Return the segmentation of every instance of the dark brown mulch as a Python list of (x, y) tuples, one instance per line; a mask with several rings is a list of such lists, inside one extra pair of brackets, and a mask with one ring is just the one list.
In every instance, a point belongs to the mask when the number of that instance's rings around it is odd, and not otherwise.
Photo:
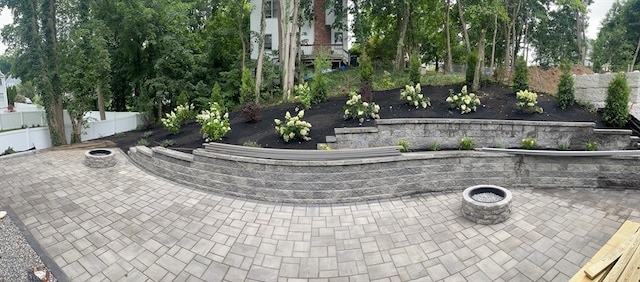
[[(374, 92), (374, 102), (381, 106), (380, 115), (382, 119), (397, 118), (437, 118), (482, 119), (531, 120), (546, 121), (581, 121), (596, 122), (598, 127), (605, 127), (601, 124), (599, 115), (575, 105), (564, 111), (555, 105), (554, 97), (546, 94), (538, 94), (538, 105), (545, 109), (543, 114), (524, 114), (515, 107), (516, 99), (510, 88), (502, 85), (488, 84), (475, 92), (480, 98), (482, 105), (477, 111), (462, 115), (458, 110), (449, 108), (449, 104), (445, 101), (451, 88), (458, 92), (463, 85), (443, 86), (424, 86), (421, 91), (431, 99), (431, 106), (425, 109), (412, 107), (400, 100), (400, 89)], [(264, 147), (277, 148), (316, 149), (318, 143), (325, 142), (325, 136), (334, 135), (334, 128), (361, 126), (355, 121), (342, 119), (343, 109), (347, 96), (330, 98), (327, 102), (313, 105), (311, 109), (307, 110), (303, 119), (312, 124), (311, 135), (312, 140), (308, 142), (298, 141), (284, 142), (276, 132), (273, 120), (277, 118), (283, 120), (286, 111), (295, 112), (296, 105), (292, 102), (262, 109), (260, 123), (250, 123), (238, 111), (230, 113), (230, 122), (231, 130), (221, 142), (241, 145), (245, 142), (252, 141)], [(125, 152), (139, 141), (145, 132), (151, 131), (152, 135), (147, 138), (150, 146), (159, 146), (163, 140), (169, 139), (174, 141), (173, 149), (189, 153), (196, 148), (201, 148), (204, 141), (199, 131), (200, 127), (196, 122), (182, 126), (179, 135), (171, 135), (160, 124), (152, 128), (127, 132), (122, 136), (111, 136), (102, 139), (113, 141)], [(374, 126), (373, 120), (363, 122), (362, 126)]]

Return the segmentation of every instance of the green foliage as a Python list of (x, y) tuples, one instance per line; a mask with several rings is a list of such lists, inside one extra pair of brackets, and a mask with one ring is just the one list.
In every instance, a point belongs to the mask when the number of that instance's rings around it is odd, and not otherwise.
[(318, 146), (318, 150), (332, 150), (332, 148), (328, 145), (324, 143), (319, 143)]
[(597, 151), (598, 149), (598, 143), (595, 141), (590, 141), (585, 144), (586, 151)]
[(299, 84), (294, 86), (294, 93), (297, 95), (293, 98), (298, 102), (303, 105), (304, 109), (310, 109), (311, 107), (311, 91), (309, 86), (306, 82), (303, 84)]
[(371, 102), (373, 98), (372, 95), (372, 86), (373, 68), (371, 60), (367, 54), (364, 54), (358, 58), (360, 82), (360, 92), (364, 100), (364, 101)]
[(255, 82), (251, 74), (251, 70), (245, 67), (242, 74), (240, 92), (240, 101), (239, 99), (240, 104), (244, 104), (255, 100)]
[(520, 91), (529, 90), (529, 80), (528, 69), (527, 64), (524, 57), (518, 57), (516, 61), (515, 69), (515, 73), (513, 78), (512, 89), (514, 93)]
[(571, 145), (567, 142), (559, 142), (557, 146), (557, 149), (563, 151), (569, 150), (570, 146)]
[(468, 93), (466, 84), (462, 88), (460, 93), (455, 94), (452, 89), (449, 90), (450, 94), (446, 101), (450, 104), (450, 108), (460, 109), (462, 115), (469, 112), (476, 111), (477, 106), (481, 105), (479, 98), (473, 93)]
[(474, 146), (474, 139), (469, 137), (462, 137), (459, 143), (459, 149), (462, 150), (472, 150)]
[(556, 95), (556, 102), (558, 106), (562, 109), (566, 109), (570, 107), (575, 103), (574, 86), (574, 80), (571, 71), (571, 64), (568, 60), (564, 59), (562, 62), (560, 69), (561, 69), (561, 75), (559, 79), (558, 88), (558, 92)]
[(398, 141), (397, 145), (401, 147), (400, 150), (400, 152), (404, 153), (409, 152), (410, 148), (409, 146), (409, 142), (406, 140), (402, 140)]
[(8, 147), (5, 151), (0, 154), (0, 156), (3, 156), (15, 153), (17, 152), (11, 147)]
[(460, 74), (452, 73), (448, 74), (444, 74), (436, 73), (438, 74), (428, 75), (424, 76), (423, 79), (425, 81), (424, 85), (429, 85), (440, 86), (456, 84), (464, 83), (465, 79), (465, 77)]
[(143, 138), (139, 140), (138, 141), (136, 144), (136, 146), (148, 146), (149, 144), (148, 140)]
[(432, 151), (440, 151), (441, 149), (441, 144), (437, 142), (434, 142), (427, 144), (427, 150)]
[(412, 52), (411, 55), (409, 67), (409, 75), (410, 79), (413, 84), (418, 84), (420, 83), (421, 73), (420, 74), (421, 62), (420, 55), (416, 52)]
[(257, 148), (262, 147), (260, 144), (255, 141), (245, 141), (242, 145), (242, 146), (249, 147), (255, 147)]
[(527, 90), (521, 90), (516, 93), (517, 100), (516, 105), (519, 109), (525, 113), (529, 114), (536, 113), (542, 113), (544, 108), (537, 106), (537, 95), (535, 92), (531, 92)]
[(391, 73), (385, 70), (384, 70), (381, 82), (380, 88), (384, 89), (385, 90), (393, 88), (395, 85), (392, 78)]
[(472, 85), (473, 83), (475, 73), (475, 69), (478, 62), (478, 57), (476, 53), (473, 52), (468, 54), (466, 62), (465, 80), (465, 84), (468, 85)]
[(521, 144), (522, 148), (529, 150), (535, 149), (536, 145), (536, 139), (534, 138), (526, 137), (521, 140)]
[(406, 100), (408, 104), (417, 108), (421, 107), (424, 108), (431, 105), (430, 103), (430, 99), (422, 94), (419, 82), (415, 87), (411, 85), (406, 85), (404, 90), (401, 91), (400, 95), (402, 99)]
[(13, 105), (15, 102), (15, 98), (17, 95), (17, 87), (15, 86), (10, 86), (12, 87), (7, 87), (6, 92), (7, 90), (7, 100), (9, 105)]
[(315, 104), (325, 102), (328, 98), (329, 94), (328, 83), (328, 79), (324, 72), (326, 70), (331, 68), (331, 64), (327, 58), (327, 53), (320, 53), (315, 56), (314, 62), (314, 73), (309, 87), (311, 92), (311, 102)]
[(165, 139), (160, 142), (160, 144), (161, 146), (166, 148), (167, 147), (173, 146), (175, 144), (174, 140), (170, 139)]
[(310, 141), (311, 139), (309, 135), (312, 124), (301, 119), (304, 117), (304, 110), (300, 110), (297, 114), (293, 116), (287, 111), (285, 115), (285, 120), (283, 121), (276, 119), (274, 120), (276, 132), (287, 142), (294, 139), (297, 139), (305, 141)]
[(625, 126), (629, 118), (629, 109), (628, 105), (629, 101), (629, 97), (631, 90), (628, 85), (626, 75), (623, 73), (618, 73), (609, 84), (607, 91), (607, 96), (605, 102), (605, 107), (602, 116), (603, 121), (606, 125), (614, 127), (621, 127)]
[(175, 110), (171, 112), (166, 114), (166, 117), (161, 119), (163, 125), (170, 133), (174, 134), (178, 134), (180, 130), (181, 125), (188, 122), (192, 121), (195, 114), (194, 109), (194, 104), (189, 105), (185, 104), (186, 105), (178, 105)]
[(144, 132), (141, 136), (143, 138), (147, 138), (153, 135), (153, 131), (148, 131)]
[(380, 118), (379, 113), (380, 107), (373, 102), (366, 102), (362, 100), (362, 96), (354, 92), (350, 92), (350, 100), (347, 100), (346, 105), (343, 107), (344, 111), (344, 119), (348, 119), (350, 118), (357, 119), (361, 125), (365, 119), (371, 118), (378, 119)]
[(126, 133), (124, 132), (117, 132), (119, 133), (115, 133), (115, 137), (120, 138), (125, 137)]
[(201, 132), (206, 142), (218, 141), (222, 139), (227, 133), (231, 129), (229, 123), (229, 116), (220, 105), (216, 103), (212, 103), (209, 110), (205, 110), (195, 117), (197, 121), (201, 126)]

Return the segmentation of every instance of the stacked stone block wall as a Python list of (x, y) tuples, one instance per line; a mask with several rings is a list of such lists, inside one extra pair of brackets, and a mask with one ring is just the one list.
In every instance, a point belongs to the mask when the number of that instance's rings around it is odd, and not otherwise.
[[(575, 75), (575, 82), (574, 84), (575, 96), (577, 100), (591, 103), (602, 107), (606, 99), (608, 85), (615, 76), (615, 73), (607, 73), (603, 74)], [(630, 103), (640, 103), (640, 72), (636, 71), (636, 72), (627, 73), (627, 80), (631, 89), (630, 98)]]
[(633, 149), (637, 147), (637, 142), (632, 141), (630, 130), (617, 130), (595, 129), (595, 122), (555, 122), (508, 120), (447, 119), (385, 119), (376, 120), (376, 127), (354, 128), (335, 128), (335, 136), (327, 137), (327, 145), (337, 149), (376, 147), (395, 145), (401, 140), (408, 141), (411, 149), (420, 150), (427, 149), (431, 144), (438, 143), (443, 149), (453, 149), (458, 148), (461, 138), (466, 137), (473, 138), (476, 147), (491, 147), (520, 148), (522, 139), (527, 137), (536, 139), (537, 149), (557, 149), (559, 143), (568, 143), (571, 150), (584, 150), (586, 142), (597, 141), (599, 150)]
[(152, 173), (194, 188), (237, 197), (276, 202), (311, 203), (332, 203), (361, 201), (395, 197), (435, 191), (461, 191), (470, 186), (484, 184), (490, 184), (510, 188), (607, 188), (640, 189), (640, 157), (571, 157), (529, 156), (469, 151), (451, 151), (411, 153), (390, 157), (329, 161), (287, 161), (241, 157), (221, 154), (201, 149), (194, 150), (193, 155), (160, 148), (134, 147), (129, 150), (130, 159)]

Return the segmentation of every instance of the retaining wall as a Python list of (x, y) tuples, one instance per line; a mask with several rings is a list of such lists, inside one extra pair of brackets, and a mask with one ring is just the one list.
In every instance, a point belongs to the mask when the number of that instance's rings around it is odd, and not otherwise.
[(521, 147), (521, 140), (526, 137), (535, 138), (538, 149), (557, 149), (559, 143), (568, 143), (571, 150), (584, 150), (586, 142), (593, 141), (598, 142), (598, 150), (607, 150), (632, 149), (637, 147), (637, 139), (632, 137), (632, 130), (596, 129), (594, 122), (554, 122), (510, 120), (447, 119), (381, 119), (375, 121), (375, 127), (339, 128), (334, 129), (335, 136), (328, 136), (326, 140), (328, 145), (335, 149), (377, 147), (397, 145), (400, 140), (408, 141), (411, 149), (427, 149), (432, 143), (437, 143), (443, 148), (458, 148), (461, 138), (466, 137), (474, 138), (475, 147), (496, 147), (517, 148)]
[(192, 155), (160, 147), (132, 147), (129, 152), (131, 159), (145, 169), (155, 174), (191, 187), (232, 196), (276, 202), (311, 203), (328, 203), (351, 202), (395, 197), (434, 191), (460, 191), (472, 185), (489, 184), (510, 188), (601, 188), (640, 189), (640, 156), (585, 157), (563, 157), (515, 155), (470, 151), (451, 151), (406, 153), (399, 156), (348, 160), (320, 161), (297, 161), (262, 159), (221, 154), (201, 149), (194, 150)]
[[(575, 98), (578, 100), (588, 102), (593, 104), (600, 105), (606, 101), (607, 89), (610, 82), (615, 76), (615, 73), (606, 73), (604, 74), (575, 75), (575, 84), (574, 82)], [(627, 80), (631, 89), (630, 98), (630, 103), (640, 103), (640, 72), (636, 71), (636, 72), (627, 73)]]

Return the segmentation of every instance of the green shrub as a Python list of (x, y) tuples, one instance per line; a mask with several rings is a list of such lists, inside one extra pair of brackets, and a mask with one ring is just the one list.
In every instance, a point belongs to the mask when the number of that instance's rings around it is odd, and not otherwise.
[(462, 137), (459, 144), (459, 149), (464, 150), (472, 150), (474, 146), (474, 142), (473, 138), (467, 137)]
[(193, 113), (194, 108), (194, 104), (188, 105), (178, 105), (175, 110), (171, 112), (166, 114), (166, 117), (161, 119), (162, 124), (170, 133), (174, 134), (178, 134), (180, 130), (181, 125), (193, 119), (194, 111)]
[(309, 136), (310, 130), (312, 126), (311, 123), (301, 120), (304, 116), (304, 110), (300, 110), (297, 114), (293, 116), (287, 111), (285, 115), (285, 120), (283, 121), (276, 119), (274, 120), (276, 132), (283, 137), (286, 143), (296, 138), (302, 140), (306, 141), (310, 141), (311, 139)]
[(521, 141), (521, 147), (528, 150), (535, 149), (536, 143), (536, 139), (534, 138), (526, 137), (528, 138), (523, 138)]
[(373, 68), (371, 60), (365, 52), (363, 55), (358, 58), (360, 83), (360, 94), (362, 95), (362, 99), (367, 102), (371, 102), (373, 100), (372, 93), (372, 86)]
[(421, 107), (424, 108), (431, 105), (429, 98), (425, 96), (421, 92), (421, 87), (419, 83), (415, 87), (411, 85), (406, 85), (404, 90), (400, 92), (401, 99), (406, 100), (408, 104), (417, 108)]
[(249, 147), (263, 147), (255, 141), (245, 141), (242, 145), (242, 146)]
[(409, 142), (406, 140), (402, 140), (398, 141), (397, 145), (401, 147), (400, 152), (409, 152), (410, 147), (409, 146)]
[(12, 147), (8, 147), (5, 151), (0, 154), (0, 156), (1, 156), (12, 154), (17, 152), (12, 148)]
[(478, 58), (477, 54), (472, 52), (467, 57), (467, 63), (465, 75), (465, 84), (468, 85), (472, 85), (473, 83), (475, 73), (475, 69), (478, 62)]
[(161, 146), (166, 148), (167, 147), (173, 146), (175, 144), (174, 140), (169, 139), (165, 139), (160, 142), (160, 144)]
[(603, 121), (606, 125), (614, 127), (621, 127), (625, 126), (629, 118), (629, 110), (628, 106), (629, 100), (629, 96), (631, 91), (628, 85), (626, 75), (623, 73), (618, 73), (609, 84), (607, 91), (607, 96), (605, 102), (605, 107), (602, 115)]
[(144, 132), (141, 136), (143, 138), (147, 138), (153, 135), (153, 131), (148, 131)]
[(201, 126), (201, 132), (206, 142), (217, 141), (222, 139), (227, 133), (231, 129), (229, 123), (229, 117), (228, 113), (223, 113), (223, 108), (217, 103), (212, 103), (209, 110), (203, 110), (200, 114), (196, 116), (196, 119)]
[(573, 77), (571, 73), (571, 63), (567, 59), (563, 59), (560, 68), (562, 73), (561, 74), (558, 85), (558, 91), (556, 95), (556, 102), (559, 108), (566, 109), (570, 107), (575, 103), (574, 86), (574, 81)]
[(392, 89), (395, 85), (391, 73), (385, 70), (383, 73), (383, 75), (381, 81), (381, 88), (385, 90)]
[(519, 91), (529, 90), (529, 80), (527, 64), (524, 57), (518, 57), (516, 61), (515, 69), (515, 73), (513, 79), (512, 91), (515, 93)]
[(320, 53), (315, 56), (314, 62), (314, 74), (310, 84), (311, 96), (311, 102), (315, 104), (325, 102), (328, 98), (329, 92), (328, 83), (328, 79), (324, 72), (325, 70), (330, 69), (331, 65), (327, 58), (327, 53)]
[(241, 80), (240, 93), (240, 97), (239, 101), (241, 105), (255, 100), (255, 82), (252, 76), (250, 69), (244, 67)]
[(360, 124), (366, 119), (370, 118), (378, 119), (380, 118), (379, 113), (380, 107), (373, 102), (366, 102), (362, 100), (362, 96), (354, 92), (350, 92), (350, 100), (347, 100), (346, 105), (343, 107), (344, 111), (344, 119), (355, 118), (353, 119), (358, 119)]
[(437, 151), (441, 150), (441, 144), (437, 142), (434, 142), (427, 144), (427, 150), (433, 151)]
[(525, 113), (529, 114), (534, 113), (542, 113), (544, 108), (537, 106), (537, 95), (535, 92), (531, 92), (527, 90), (521, 90), (516, 93), (517, 101), (516, 106)]
[(563, 151), (569, 150), (570, 146), (570, 144), (566, 142), (559, 142), (557, 146), (557, 149)]
[(309, 86), (306, 82), (303, 84), (299, 84), (294, 86), (294, 93), (297, 95), (293, 98), (296, 100), (305, 108), (303, 109), (310, 109), (311, 107), (311, 91)]
[(473, 93), (468, 93), (466, 84), (462, 88), (460, 93), (455, 94), (452, 89), (449, 90), (450, 94), (446, 101), (450, 104), (450, 108), (455, 108), (460, 110), (462, 114), (468, 113), (476, 110), (481, 103), (478, 97)]
[(598, 143), (595, 141), (590, 141), (585, 144), (586, 151), (597, 151), (598, 149)]
[(125, 136), (125, 132), (117, 132), (119, 133), (115, 133), (115, 137), (120, 138), (124, 137)]
[(420, 72), (421, 62), (420, 55), (416, 52), (412, 52), (411, 55), (409, 69), (409, 77), (411, 81), (414, 85), (420, 83), (421, 74)]
[(148, 140), (143, 138), (143, 139), (138, 140), (137, 144), (135, 145), (140, 146), (148, 146), (149, 142), (148, 144)]

